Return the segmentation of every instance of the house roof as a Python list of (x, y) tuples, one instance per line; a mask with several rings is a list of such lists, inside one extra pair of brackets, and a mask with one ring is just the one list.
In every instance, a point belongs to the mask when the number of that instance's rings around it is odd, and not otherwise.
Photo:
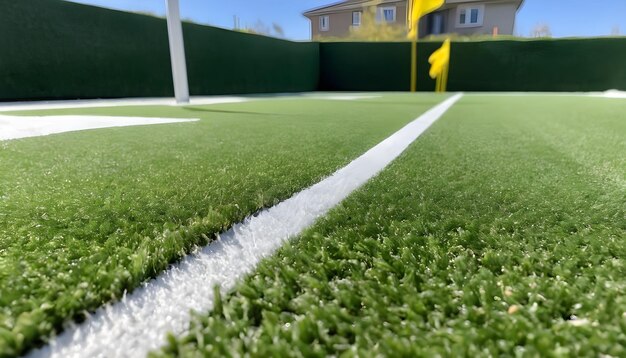
[[(390, 3), (406, 2), (406, 0), (344, 0), (309, 10), (303, 13), (303, 15), (308, 17), (313, 16), (352, 10), (357, 10), (365, 7)], [(453, 5), (476, 2), (489, 2), (510, 1), (519, 2), (518, 6), (518, 10), (523, 2), (523, 0), (446, 0), (446, 5)]]

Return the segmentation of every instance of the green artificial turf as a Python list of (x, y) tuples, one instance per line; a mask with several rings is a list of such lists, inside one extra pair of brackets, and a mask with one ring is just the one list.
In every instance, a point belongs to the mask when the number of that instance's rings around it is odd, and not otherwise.
[(24, 112), (19, 114), (81, 114), (201, 118), (200, 122), (176, 124), (103, 129), (0, 142), (0, 357), (19, 354), (43, 340), (69, 319), (81, 319), (85, 312), (118, 298), (147, 279), (154, 276), (198, 245), (205, 244), (221, 231), (264, 207), (271, 206), (332, 173), (444, 98), (440, 96), (415, 96), (399, 94), (359, 101), (338, 101), (307, 99), (258, 100), (247, 103), (181, 107), (126, 107)]
[(383, 173), (347, 199), (322, 220), (267, 259), (232, 292), (222, 296), (210, 314), (196, 316), (186, 336), (169, 338), (168, 346), (154, 356), (409, 356), (626, 356), (626, 101), (579, 97), (508, 97), (466, 96)]

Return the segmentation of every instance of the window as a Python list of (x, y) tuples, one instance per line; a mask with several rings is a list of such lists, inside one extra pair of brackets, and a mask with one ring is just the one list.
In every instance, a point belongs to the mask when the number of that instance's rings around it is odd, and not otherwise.
[(470, 10), (470, 23), (475, 24), (479, 23), (478, 22), (478, 20), (479, 10), (474, 8)]
[(478, 27), (483, 25), (484, 15), (485, 9), (484, 5), (472, 5), (470, 6), (459, 6), (457, 9), (457, 27)]
[(396, 21), (396, 7), (381, 7), (378, 9), (377, 16), (377, 21), (380, 22), (392, 23)]
[(439, 35), (437, 34), (442, 34), (445, 32), (444, 27), (444, 17), (443, 13), (433, 13), (435, 14), (430, 14), (428, 18), (427, 18), (429, 26), (430, 34)]
[(325, 16), (320, 16), (319, 21), (320, 19), (319, 28), (320, 26), (320, 31), (328, 31), (329, 29), (329, 16), (327, 15)]
[(361, 24), (362, 12), (360, 11), (356, 11), (352, 13), (352, 25), (355, 26), (360, 26)]

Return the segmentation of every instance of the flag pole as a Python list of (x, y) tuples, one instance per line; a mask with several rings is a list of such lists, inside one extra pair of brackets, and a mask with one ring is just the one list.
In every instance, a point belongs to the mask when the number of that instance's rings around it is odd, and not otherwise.
[(165, 0), (166, 4), (168, 33), (170, 52), (172, 73), (176, 102), (180, 104), (183, 103), (189, 103), (189, 93), (187, 73), (185, 53), (182, 28), (180, 17), (179, 0)]
[(415, 36), (412, 40), (412, 44), (411, 51), (412, 55), (411, 60), (411, 92), (416, 92), (417, 88), (417, 45), (419, 29), (419, 21), (417, 21), (415, 25), (416, 27)]

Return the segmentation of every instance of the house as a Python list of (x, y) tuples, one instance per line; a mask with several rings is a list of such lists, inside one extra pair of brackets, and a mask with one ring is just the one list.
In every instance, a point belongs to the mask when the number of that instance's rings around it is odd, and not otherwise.
[[(524, 0), (446, 0), (444, 5), (437, 11), (426, 16), (420, 21), (420, 37), (445, 33), (464, 35), (490, 34), (513, 35), (516, 15)], [(345, 0), (340, 2), (306, 11), (303, 15), (311, 21), (311, 35), (313, 39), (328, 37), (346, 37), (352, 29), (358, 29), (362, 24), (364, 12), (375, 7), (375, 21), (392, 25), (406, 27), (407, 0)]]

